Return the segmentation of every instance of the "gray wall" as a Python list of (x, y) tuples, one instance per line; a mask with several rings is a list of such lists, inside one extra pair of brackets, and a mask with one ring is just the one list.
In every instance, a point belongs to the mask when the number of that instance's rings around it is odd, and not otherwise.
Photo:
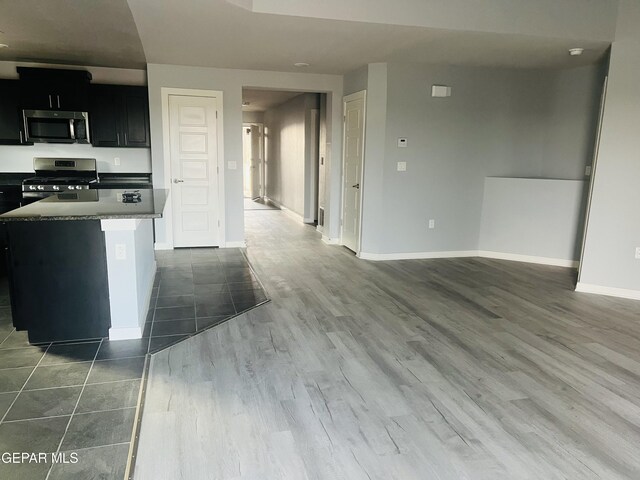
[(253, 112), (243, 111), (242, 114), (242, 118), (244, 123), (263, 123), (264, 121), (264, 112)]
[(621, 0), (618, 34), (612, 46), (608, 85), (598, 158), (594, 179), (590, 213), (579, 282), (586, 284), (630, 290), (640, 296), (640, 261), (634, 258), (635, 249), (640, 246), (640, 189), (639, 185), (640, 171), (640, 64), (640, 4), (634, 0)]
[[(547, 70), (539, 71), (399, 64), (369, 66), (368, 77), (367, 120), (362, 251), (366, 253), (400, 253), (478, 250), (485, 176), (500, 176), (556, 178), (584, 180), (584, 167), (591, 162), (593, 130), (595, 125), (602, 70), (598, 67), (587, 67), (564, 71)], [(454, 94), (448, 98), (432, 98), (429, 93), (433, 84), (451, 85)], [(408, 147), (399, 149), (396, 145), (398, 137), (408, 137)], [(407, 172), (395, 171), (398, 161), (407, 162)], [(436, 229), (427, 229), (429, 218), (436, 221)], [(371, 90), (377, 82), (378, 91)]]
[[(328, 118), (327, 141), (331, 146), (327, 156), (328, 173), (327, 196), (328, 236), (338, 237), (339, 224), (341, 136), (342, 124), (341, 118), (342, 76), (332, 75), (272, 72), (153, 64), (148, 64), (148, 77), (150, 101), (150, 115), (154, 185), (160, 188), (168, 188), (168, 176), (164, 170), (164, 155), (162, 119), (162, 95), (160, 90), (164, 87), (223, 91), (224, 137), (225, 167), (228, 161), (235, 161), (242, 166), (242, 109), (242, 87), (267, 88), (281, 90), (327, 92)], [(224, 174), (225, 220), (225, 239), (227, 243), (244, 241), (242, 169), (230, 170), (225, 168)], [(162, 219), (156, 222), (156, 241), (161, 244), (167, 241), (167, 230), (172, 227)], [(334, 157), (338, 163), (338, 168), (330, 168)]]
[(310, 169), (311, 161), (308, 143), (310, 131), (310, 110), (319, 108), (318, 94), (301, 94), (276, 107), (265, 111), (264, 120), (266, 132), (266, 188), (268, 197), (281, 205), (303, 217), (308, 217), (304, 207), (308, 205), (306, 182), (311, 173)]
[(368, 79), (369, 66), (366, 65), (358, 69), (348, 73), (344, 75), (343, 88), (345, 96), (367, 89)]
[(583, 201), (586, 182), (579, 180), (560, 180), (492, 177), (485, 178), (479, 250), (487, 252), (496, 252), (570, 261), (579, 260), (579, 247), (583, 222)]

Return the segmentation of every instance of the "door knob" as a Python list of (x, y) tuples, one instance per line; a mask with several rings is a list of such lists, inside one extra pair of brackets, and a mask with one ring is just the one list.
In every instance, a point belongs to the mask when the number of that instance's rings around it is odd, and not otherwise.
[(358, 188), (360, 188), (360, 184), (359, 183), (351, 186), (353, 187), (352, 188), (360, 189)]
[(182, 183), (185, 181), (183, 179), (179, 179), (175, 178), (173, 181), (175, 184)]

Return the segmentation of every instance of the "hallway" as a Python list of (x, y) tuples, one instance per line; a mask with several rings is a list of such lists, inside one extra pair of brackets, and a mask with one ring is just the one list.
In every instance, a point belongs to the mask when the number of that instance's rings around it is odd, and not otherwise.
[(136, 480), (170, 478), (230, 480), (325, 479), (366, 480), (483, 479), (628, 479), (640, 477), (637, 449), (640, 438), (640, 303), (573, 292), (575, 272), (569, 269), (476, 258), (374, 262), (361, 261), (343, 247), (324, 245), (313, 228), (299, 224), (280, 211), (247, 211), (247, 254), (271, 302), (152, 356), (135, 472)]

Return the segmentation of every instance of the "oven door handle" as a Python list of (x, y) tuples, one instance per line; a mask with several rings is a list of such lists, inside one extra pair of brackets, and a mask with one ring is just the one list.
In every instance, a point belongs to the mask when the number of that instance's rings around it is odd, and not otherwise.
[(76, 140), (75, 134), (74, 119), (69, 119), (69, 126), (70, 136), (71, 140)]

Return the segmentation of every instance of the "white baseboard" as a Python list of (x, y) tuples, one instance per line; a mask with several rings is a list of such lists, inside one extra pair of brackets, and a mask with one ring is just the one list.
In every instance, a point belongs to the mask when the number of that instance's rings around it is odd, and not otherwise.
[(640, 291), (634, 290), (602, 286), (578, 282), (575, 291), (577, 292), (595, 294), (636, 300), (640, 300)]
[(447, 251), (425, 252), (387, 253), (376, 253), (360, 252), (359, 257), (366, 260), (382, 261), (388, 260), (427, 259), (446, 258), (454, 258), (477, 257), (498, 259), (548, 265), (577, 268), (579, 262), (571, 260), (558, 259), (497, 252), (471, 250), (469, 251)]
[(226, 242), (224, 246), (220, 246), (220, 248), (246, 248), (246, 243), (243, 239), (243, 241), (238, 241)]
[(476, 251), (442, 251), (438, 252), (418, 252), (396, 253), (386, 253), (382, 254), (378, 253), (359, 252), (359, 257), (366, 260), (382, 261), (387, 260), (427, 259), (444, 258), (450, 258), (473, 257), (478, 256)]
[(173, 246), (167, 243), (160, 243), (156, 242), (154, 245), (154, 249), (157, 250), (172, 250), (173, 248)]
[(278, 207), (279, 209), (289, 216), (298, 221), (302, 223), (307, 223), (303, 217), (303, 216), (291, 210), (285, 206), (269, 197), (265, 197), (267, 201)]
[(556, 266), (576, 268), (580, 265), (578, 261), (545, 257), (523, 255), (489, 251), (478, 251), (476, 256), (487, 258), (506, 260), (522, 262)]
[(139, 327), (128, 327), (124, 328), (109, 328), (109, 340), (122, 340), (137, 339), (142, 338), (142, 329)]
[(309, 218), (304, 217), (303, 220), (304, 223), (307, 224), (315, 224), (315, 219)]
[(338, 245), (340, 244), (339, 239), (333, 238), (331, 238), (323, 234), (322, 236), (322, 240), (325, 244), (332, 245)]

